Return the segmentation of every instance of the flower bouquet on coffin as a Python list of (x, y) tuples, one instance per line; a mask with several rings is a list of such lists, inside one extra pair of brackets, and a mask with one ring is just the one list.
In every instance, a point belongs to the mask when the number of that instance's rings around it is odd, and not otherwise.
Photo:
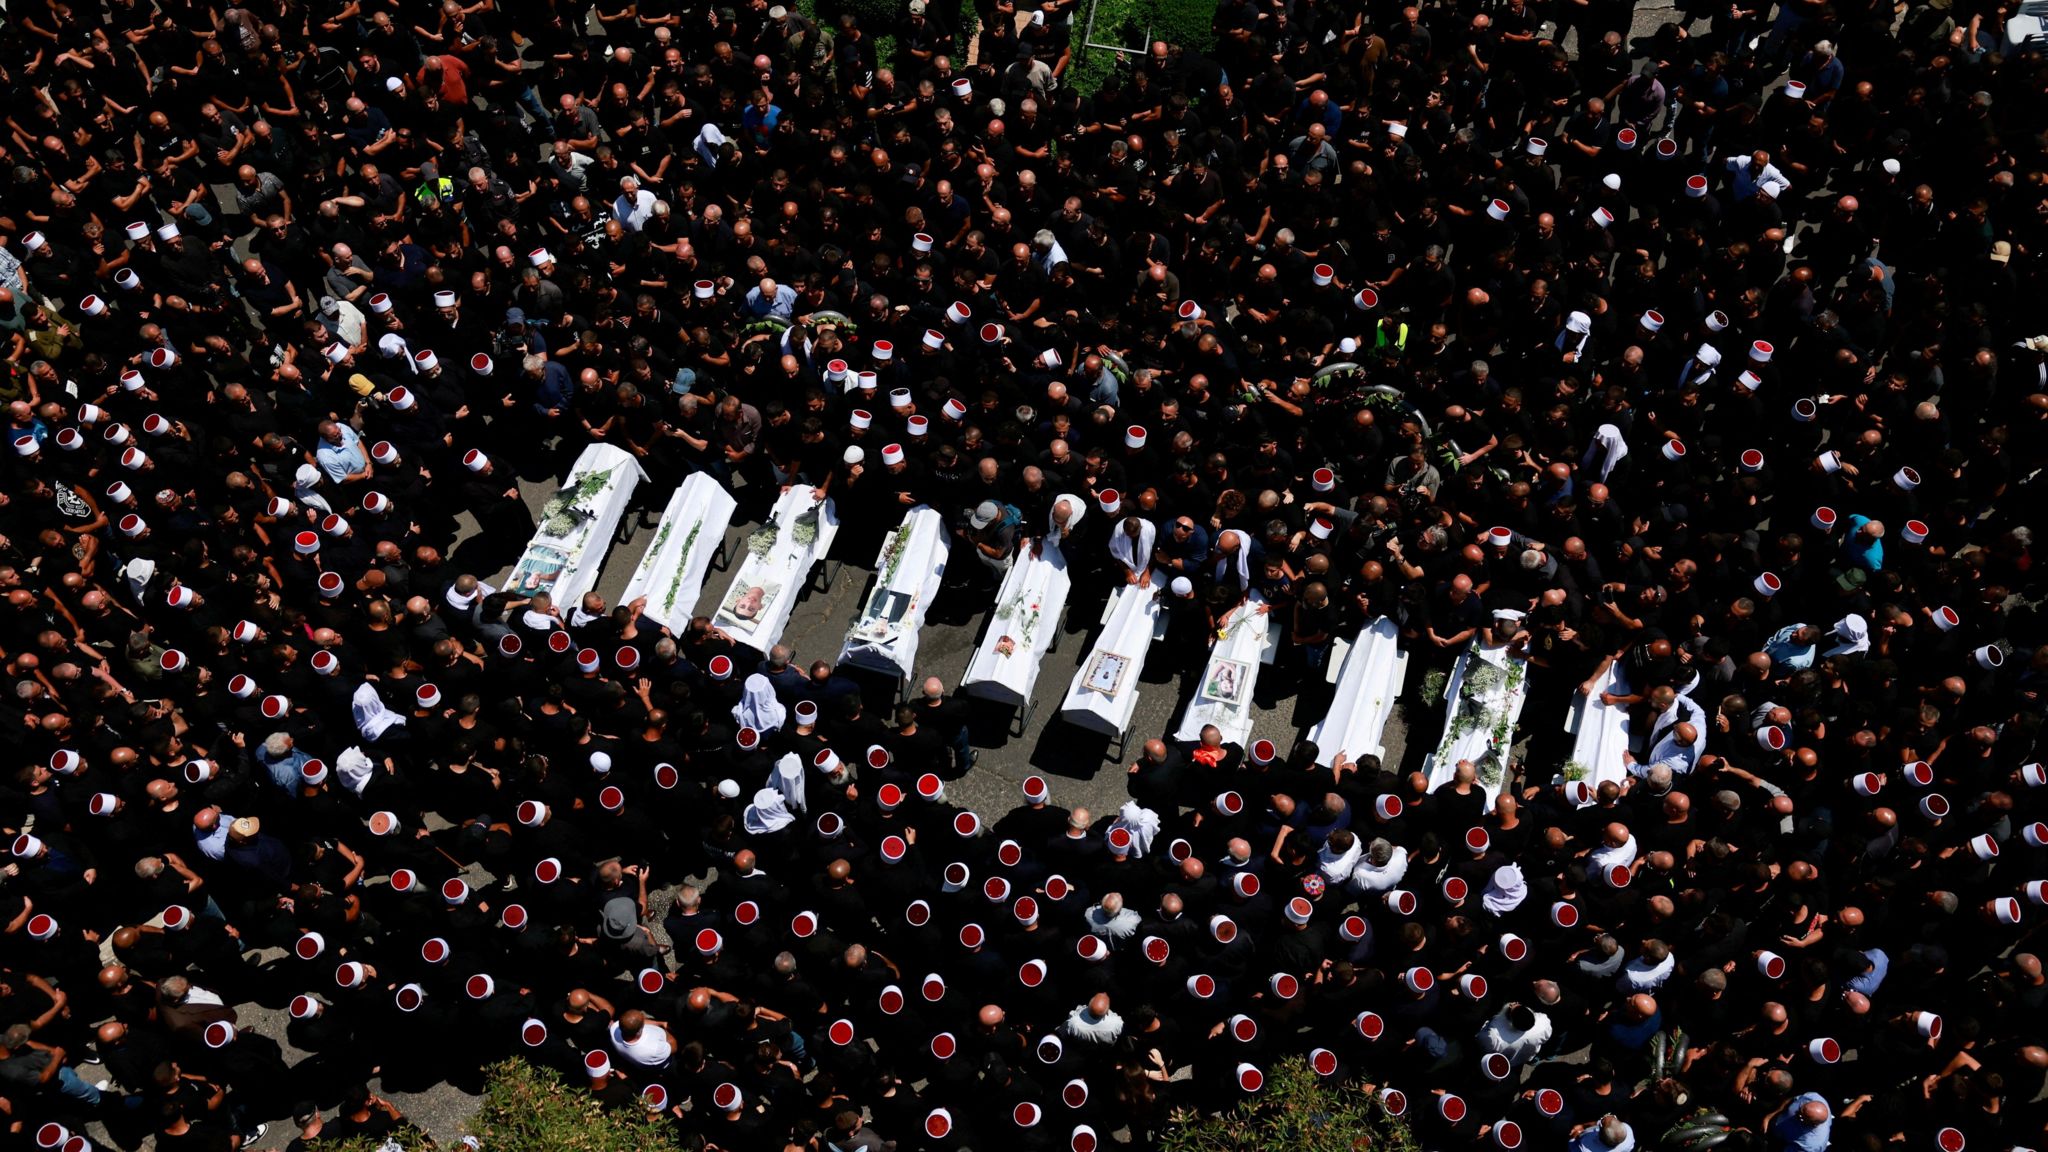
[(818, 543), (823, 509), (808, 498), (808, 489), (794, 489), (786, 493), (770, 518), (745, 539), (745, 556), (729, 592), (714, 615), (715, 624), (750, 642), (765, 621), (778, 621), (771, 631), (780, 632), (782, 598), (799, 591)]
[(1011, 597), (999, 604), (994, 614), (995, 621), (1001, 632), (994, 646), (995, 653), (1002, 658), (1028, 656), (1036, 646), (1043, 607), (1044, 586), (1038, 584), (1018, 588)]
[(615, 469), (607, 468), (573, 476), (543, 506), (540, 527), (541, 533), (556, 540), (568, 541), (596, 517), (595, 500), (611, 481)]
[(1426, 757), (1425, 767), (1432, 788), (1452, 778), (1460, 761), (1471, 761), (1490, 805), (1507, 782), (1514, 729), (1525, 698), (1526, 659), (1509, 655), (1506, 648), (1483, 649), (1475, 644), (1459, 657), (1443, 690), (1447, 705), (1444, 730), (1437, 747)]

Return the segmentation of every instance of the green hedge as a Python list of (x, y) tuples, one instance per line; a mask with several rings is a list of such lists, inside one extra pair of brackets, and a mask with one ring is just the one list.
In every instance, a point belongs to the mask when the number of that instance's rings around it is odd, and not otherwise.
[(1416, 1152), (1419, 1146), (1405, 1120), (1387, 1116), (1371, 1087), (1354, 1082), (1332, 1083), (1317, 1075), (1303, 1057), (1288, 1057), (1268, 1070), (1263, 1091), (1216, 1115), (1189, 1109), (1178, 1111), (1156, 1143), (1161, 1152), (1373, 1152)]

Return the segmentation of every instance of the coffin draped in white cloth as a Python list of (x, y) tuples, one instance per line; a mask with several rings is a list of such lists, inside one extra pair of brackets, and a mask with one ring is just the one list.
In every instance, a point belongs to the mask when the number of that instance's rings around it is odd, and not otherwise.
[[(1453, 779), (1458, 762), (1469, 759), (1480, 769), (1479, 780), (1489, 811), (1506, 781), (1514, 726), (1526, 699), (1526, 659), (1508, 656), (1507, 647), (1481, 648), (1476, 643), (1458, 658), (1446, 683), (1445, 698), (1448, 703), (1444, 731), (1436, 748), (1426, 757), (1424, 767), (1431, 790)], [(1491, 669), (1488, 688), (1467, 700), (1463, 691), (1468, 678), (1475, 677), (1474, 669), (1482, 664)], [(1469, 710), (1474, 722), (1460, 724), (1460, 713)]]
[(515, 568), (507, 590), (523, 597), (548, 591), (565, 613), (595, 584), (619, 522), (646, 474), (631, 453), (607, 444), (591, 444), (578, 456), (562, 487), (573, 490), (587, 478), (604, 475), (603, 485), (589, 495), (563, 493), (565, 527), (546, 515)]
[[(1618, 675), (1618, 661), (1599, 678), (1591, 694), (1575, 697), (1568, 714), (1566, 729), (1576, 737), (1568, 765), (1583, 765), (1587, 770), (1586, 781), (1595, 790), (1605, 781), (1624, 782), (1628, 774), (1623, 755), (1630, 745), (1630, 723), (1627, 708), (1604, 703), (1599, 699), (1602, 693), (1626, 695), (1629, 687)], [(1573, 799), (1570, 781), (1560, 781), (1566, 785), (1566, 798)]]
[[(1253, 728), (1252, 699), (1272, 623), (1271, 614), (1260, 611), (1267, 606), (1261, 593), (1253, 589), (1246, 601), (1231, 611), (1220, 628), (1224, 635), (1213, 642), (1210, 655), (1174, 736), (1181, 741), (1198, 741), (1203, 727), (1213, 724), (1220, 730), (1226, 743), (1244, 744), (1249, 740)], [(1236, 692), (1229, 698), (1212, 697), (1209, 690), (1221, 669), (1227, 669), (1236, 680)]]
[[(1129, 724), (1137, 702), (1139, 681), (1161, 612), (1158, 595), (1165, 585), (1165, 577), (1155, 570), (1148, 584), (1122, 585), (1114, 591), (1104, 625), (1092, 649), (1075, 673), (1061, 706), (1062, 719), (1113, 737), (1121, 736)], [(1104, 695), (1085, 686), (1099, 654), (1113, 653), (1129, 660), (1115, 695)]]
[[(1041, 555), (1033, 556), (1028, 545), (1023, 547), (998, 590), (985, 634), (972, 656), (961, 682), (964, 691), (1019, 708), (1031, 697), (1044, 655), (1053, 643), (1070, 590), (1070, 574), (1059, 544), (1048, 540)], [(1002, 651), (1005, 639), (1010, 641), (1008, 652)]]
[[(811, 486), (799, 484), (782, 494), (769, 517), (776, 528), (775, 539), (764, 555), (756, 555), (746, 542), (732, 583), (712, 615), (713, 623), (741, 642), (763, 653), (779, 640), (816, 560), (826, 555), (839, 527), (832, 499), (813, 503)], [(805, 543), (797, 540), (796, 521), (815, 509), (818, 517), (815, 538)], [(758, 601), (743, 609), (738, 602), (746, 589), (763, 589)]]
[(1308, 738), (1318, 746), (1317, 764), (1330, 767), (1340, 752), (1352, 758), (1384, 754), (1384, 728), (1395, 703), (1400, 698), (1409, 656), (1400, 648), (1398, 627), (1384, 615), (1361, 630), (1345, 654), (1330, 707), (1322, 719), (1311, 728)]
[(689, 624), (712, 559), (721, 545), (736, 506), (729, 491), (708, 473), (698, 472), (689, 476), (672, 494), (650, 544), (620, 598), (625, 604), (645, 595), (644, 614), (680, 634)]
[[(906, 677), (912, 674), (924, 617), (940, 586), (950, 550), (950, 538), (941, 514), (921, 504), (907, 511), (903, 522), (886, 537), (877, 556), (877, 581), (847, 634), (838, 661)], [(892, 561), (891, 552), (900, 550)]]

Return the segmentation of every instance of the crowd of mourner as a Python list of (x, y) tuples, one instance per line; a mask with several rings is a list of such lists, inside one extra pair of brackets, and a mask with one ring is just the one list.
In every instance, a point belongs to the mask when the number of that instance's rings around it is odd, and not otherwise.
[[(2048, 439), (2048, 63), (2014, 0), (1691, 0), (1646, 20), (1628, 0), (1220, 0), (1194, 44), (1086, 49), (1089, 3), (929, 0), (812, 13), (764, 0), (16, 0), (1, 26), (0, 349), (6, 356), (0, 575), (6, 777), (0, 785), (0, 1147), (235, 1149), (289, 1119), (309, 1150), (404, 1122), (385, 1097), (523, 1058), (616, 1109), (653, 1112), (693, 1146), (731, 1151), (1150, 1147), (1177, 1121), (1261, 1097), (1281, 1061), (1305, 1061), (1330, 1094), (1361, 1094), (1426, 1148), (2024, 1150), (2044, 1140), (2048, 980), (2031, 942), (2048, 916), (2048, 662), (2030, 522)], [(702, 614), (678, 630), (592, 593), (568, 603), (493, 586), (538, 528), (520, 482), (551, 484), (593, 443), (632, 455), (648, 510), (698, 472), (730, 488), (744, 526), (800, 483), (838, 510), (834, 557), (860, 566), (912, 508), (946, 518), (954, 593), (985, 598), (1013, 563), (1057, 549), (1083, 605), (1151, 581), (1165, 621), (1149, 676), (1196, 677), (1223, 620), (1255, 602), (1279, 642), (1272, 683), (1326, 701), (1333, 654), (1384, 617), (1407, 655), (1405, 754), (1319, 748), (1272, 711), (1248, 741), (1133, 732), (1118, 811), (1071, 806), (1072, 779), (1034, 774), (995, 811), (947, 800), (976, 757), (952, 670), (879, 698), (821, 652), (752, 648)], [(1477, 648), (1526, 666), (1527, 706), (1493, 766), (1425, 769), (1448, 672)], [(1627, 746), (1593, 787), (1561, 719), (1594, 699), (1626, 716)]]

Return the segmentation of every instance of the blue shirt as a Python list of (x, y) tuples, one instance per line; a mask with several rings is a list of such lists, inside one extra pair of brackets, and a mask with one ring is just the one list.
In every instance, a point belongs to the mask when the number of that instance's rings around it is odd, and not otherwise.
[(1883, 553), (1882, 538), (1862, 536), (1862, 529), (1871, 522), (1869, 517), (1861, 515), (1851, 515), (1847, 522), (1847, 534), (1842, 547), (1844, 559), (1850, 564), (1874, 573), (1883, 570)]
[(1661, 1030), (1662, 1014), (1661, 1007), (1651, 1017), (1639, 1023), (1630, 1023), (1626, 1019), (1618, 1018), (1608, 1025), (1607, 1032), (1610, 1039), (1620, 1047), (1629, 1051), (1640, 1051), (1646, 1048), (1652, 1038)]
[(1872, 948), (1861, 953), (1873, 965), (1869, 971), (1849, 981), (1847, 985), (1848, 989), (1870, 996), (1875, 994), (1888, 974), (1889, 964), (1889, 957), (1883, 950)]
[[(1831, 57), (1826, 64), (1815, 70), (1806, 81), (1810, 98), (1838, 91), (1845, 77), (1845, 68), (1839, 59)], [(1801, 65), (1811, 66), (1812, 57), (1810, 53)], [(1794, 72), (1805, 70), (1801, 68)]]
[(284, 757), (273, 759), (265, 748), (259, 746), (255, 757), (265, 769), (274, 784), (289, 797), (295, 797), (300, 778), (300, 768), (312, 758), (295, 746)]
[(1794, 624), (1782, 628), (1772, 635), (1764, 647), (1764, 651), (1778, 667), (1796, 671), (1810, 668), (1814, 664), (1816, 650), (1813, 645), (1800, 645), (1796, 638), (1800, 625)]
[(745, 301), (749, 312), (756, 317), (773, 317), (791, 320), (798, 297), (794, 289), (787, 285), (778, 284), (773, 298), (764, 297), (758, 286), (747, 291)]
[(757, 146), (765, 148), (772, 142), (772, 137), (779, 124), (782, 110), (772, 103), (764, 110), (750, 104), (742, 114), (742, 125)]
[(1200, 571), (1203, 563), (1209, 556), (1211, 545), (1209, 533), (1205, 526), (1197, 523), (1185, 537), (1178, 536), (1171, 524), (1161, 530), (1156, 546), (1176, 572), (1192, 575)]
[(1825, 1101), (1819, 1093), (1807, 1092), (1793, 1099), (1771, 1125), (1770, 1134), (1776, 1146), (1781, 1149), (1791, 1149), (1797, 1152), (1824, 1152), (1829, 1145), (1833, 1118), (1831, 1108), (1827, 1119), (1818, 1125), (1808, 1125), (1799, 1118), (1800, 1111), (1807, 1102), (1820, 1102), (1825, 1108)]
[(1737, 203), (1743, 203), (1753, 200), (1761, 187), (1771, 185), (1775, 196), (1790, 187), (1790, 182), (1776, 166), (1767, 162), (1759, 173), (1751, 170), (1752, 159), (1749, 155), (1729, 157), (1728, 165), (1732, 172), (1731, 181), (1732, 200)]
[(348, 476), (365, 470), (368, 462), (360, 447), (360, 437), (349, 425), (337, 423), (341, 441), (339, 445), (329, 444), (323, 437), (316, 449), (316, 461), (329, 480), (337, 484), (343, 482)]
[(566, 368), (558, 362), (549, 360), (544, 367), (540, 384), (536, 391), (533, 406), (535, 413), (545, 418), (552, 409), (569, 410), (574, 394), (574, 386)]

